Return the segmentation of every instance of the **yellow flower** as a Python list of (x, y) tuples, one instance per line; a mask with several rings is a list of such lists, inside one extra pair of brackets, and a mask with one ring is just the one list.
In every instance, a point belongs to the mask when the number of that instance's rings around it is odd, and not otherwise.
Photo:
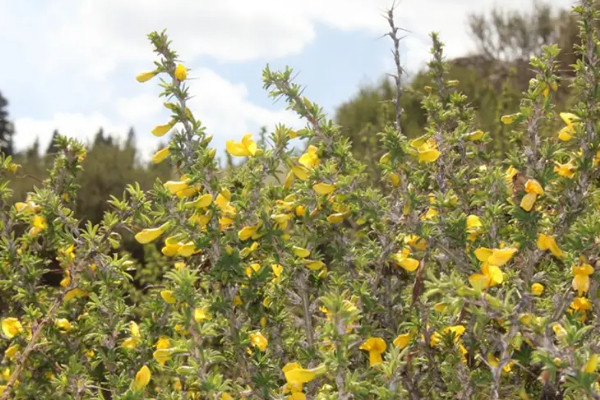
[(182, 334), (183, 335), (188, 335), (189, 333), (189, 331), (185, 329), (183, 325), (181, 324), (177, 324), (174, 326), (174, 330), (178, 333)]
[(80, 298), (88, 295), (88, 293), (78, 288), (75, 288), (71, 290), (66, 292), (64, 296), (64, 301), (66, 302), (74, 298)]
[(4, 351), (4, 358), (5, 356), (7, 360), (15, 360), (17, 357), (17, 353), (19, 350), (20, 346), (18, 344), (14, 344)]
[(139, 339), (134, 337), (129, 337), (125, 339), (121, 344), (122, 347), (130, 350), (135, 348), (139, 343)]
[(332, 214), (331, 214), (326, 218), (329, 223), (334, 224), (338, 224), (343, 222), (347, 214), (345, 213), (334, 213)]
[(171, 347), (170, 341), (168, 337), (165, 337), (163, 336), (159, 338), (155, 344), (154, 347), (158, 349), (166, 349)]
[(509, 125), (515, 123), (515, 122), (520, 120), (522, 116), (520, 113), (514, 113), (516, 114), (503, 115), (501, 118), (501, 122), (506, 125)]
[(534, 193), (540, 195), (544, 194), (544, 191), (542, 187), (538, 181), (534, 179), (528, 179), (525, 185), (525, 191), (528, 193)]
[(71, 279), (69, 270), (67, 270), (66, 269), (64, 278), (60, 281), (60, 286), (65, 288), (69, 286), (71, 282)]
[(542, 294), (544, 290), (544, 286), (542, 284), (538, 283), (535, 283), (531, 285), (531, 291), (533, 295), (538, 296)]
[(160, 293), (160, 295), (166, 303), (170, 304), (174, 304), (176, 301), (176, 299), (171, 290), (162, 290)]
[(594, 273), (594, 269), (590, 264), (584, 263), (580, 266), (572, 265), (572, 272), (574, 276), (572, 283), (573, 290), (577, 290), (579, 296), (588, 291), (590, 284), (590, 280), (589, 276)]
[(392, 259), (396, 264), (404, 269), (409, 272), (415, 271), (419, 266), (420, 262), (413, 258), (409, 257), (410, 253), (410, 249), (408, 247), (404, 247), (401, 251), (399, 251), (392, 255)]
[(168, 237), (165, 241), (165, 246), (160, 250), (165, 256), (170, 257), (177, 255), (184, 257), (189, 257), (194, 254), (196, 250), (194, 242), (184, 242), (180, 241), (175, 237)]
[(513, 182), (513, 178), (519, 173), (519, 171), (511, 165), (507, 170), (505, 173), (505, 181), (508, 186), (512, 187)]
[(202, 322), (202, 321), (210, 319), (210, 316), (206, 314), (206, 313), (205, 309), (201, 308), (195, 308), (194, 313), (194, 320), (197, 322)]
[[(457, 325), (451, 326), (446, 327), (442, 330), (442, 334), (447, 335), (452, 335), (453, 341), (456, 344), (464, 333), (466, 329), (463, 325)], [(437, 332), (433, 332), (430, 339), (430, 346), (434, 347), (442, 340), (442, 336)]]
[(599, 359), (600, 358), (598, 354), (592, 354), (586, 363), (583, 367), (583, 372), (585, 372), (591, 374), (595, 372), (597, 368)]
[(153, 358), (158, 362), (160, 366), (164, 366), (165, 363), (171, 359), (171, 357), (173, 350), (171, 349), (166, 348), (164, 349), (157, 349), (157, 350), (153, 352)]
[(13, 338), (13, 337), (18, 335), (24, 331), (23, 327), (18, 319), (13, 317), (4, 318), (1, 323), (3, 334), (9, 339)]
[(463, 335), (466, 330), (464, 326), (462, 325), (456, 325), (452, 326), (449, 326), (445, 328), (444, 327), (443, 333), (446, 334), (452, 333), (454, 336), (454, 343), (456, 343), (460, 337), (461, 336)]
[(42, 209), (42, 207), (38, 205), (34, 202), (30, 200), (25, 201), (27, 202), (19, 202), (15, 203), (15, 208), (17, 212), (29, 215), (30, 214), (34, 214), (40, 212)]
[(248, 277), (250, 277), (254, 274), (253, 273), (257, 272), (261, 269), (261, 265), (257, 263), (254, 263), (247, 267), (246, 266), (245, 272)]
[(390, 181), (393, 186), (396, 187), (400, 184), (401, 180), (401, 178), (399, 174), (395, 173), (390, 173), (389, 176)]
[(419, 250), (423, 250), (427, 247), (427, 243), (424, 239), (417, 235), (413, 234), (408, 234), (410, 235), (406, 235), (403, 239), (404, 243), (415, 249)]
[(184, 176), (178, 181), (168, 181), (163, 184), (164, 187), (169, 190), (170, 193), (176, 195), (181, 198), (182, 197), (187, 197), (192, 195), (196, 193), (199, 189), (197, 186), (193, 187), (189, 187), (189, 179)]
[(153, 78), (159, 72), (155, 70), (156, 71), (151, 71), (143, 72), (139, 74), (136, 76), (136, 80), (139, 82), (145, 82)]
[(555, 257), (560, 258), (563, 256), (563, 252), (558, 246), (554, 238), (551, 236), (543, 234), (539, 234), (537, 241), (537, 247), (541, 250), (550, 250)]
[(268, 344), (268, 340), (259, 332), (255, 333), (251, 333), (250, 336), (252, 346), (253, 346), (259, 349), (260, 351), (265, 352)]
[(234, 222), (234, 218), (236, 213), (236, 209), (230, 202), (231, 198), (231, 194), (228, 189), (224, 189), (216, 196), (215, 203), (219, 208), (224, 215), (219, 219), (220, 229), (222, 230), (226, 228)]
[(553, 171), (557, 173), (560, 176), (568, 178), (573, 178), (575, 174), (576, 170), (576, 166), (571, 162), (573, 161), (570, 161), (564, 164), (563, 164), (556, 162), (554, 163), (556, 164), (553, 169)]
[(476, 215), (469, 215), (467, 218), (466, 223), (468, 233), (478, 229), (479, 228), (483, 226), (482, 225), (480, 218)]
[(275, 280), (278, 284), (280, 282), (281, 276), (283, 270), (283, 266), (279, 264), (272, 264), (271, 267), (273, 274), (274, 278), (274, 282)]
[(133, 321), (132, 320), (129, 324), (129, 328), (131, 336), (123, 341), (121, 345), (123, 347), (129, 349), (133, 349), (139, 344), (141, 336), (139, 327), (137, 323)]
[(311, 145), (307, 148), (307, 152), (302, 155), (297, 161), (305, 167), (311, 169), (318, 165), (320, 161), (317, 152), (319, 151), (318, 150), (315, 146)]
[(141, 244), (146, 244), (151, 242), (155, 240), (163, 234), (166, 227), (166, 224), (160, 227), (156, 228), (143, 229), (142, 231), (138, 232), (135, 236), (136, 241)]
[(528, 179), (525, 185), (525, 191), (526, 193), (521, 200), (520, 207), (526, 211), (530, 211), (532, 208), (536, 200), (538, 195), (543, 195), (544, 191), (538, 181), (534, 179)]
[(180, 271), (184, 270), (186, 268), (186, 264), (183, 262), (177, 262), (173, 264), (175, 265), (174, 266), (175, 270)]
[(132, 336), (132, 337), (139, 338), (141, 337), (139, 326), (135, 321), (131, 321), (129, 324), (129, 329)]
[(14, 360), (16, 357), (16, 355), (20, 347), (19, 344), (13, 344), (5, 350), (4, 356), (9, 360)]
[(473, 251), (478, 260), (491, 265), (499, 267), (505, 264), (509, 261), (518, 250), (517, 248), (510, 247), (498, 248), (490, 249), (485, 247), (481, 247)]
[(562, 128), (559, 132), (559, 136), (558, 136), (561, 141), (567, 141), (571, 140), (576, 133), (576, 127), (579, 123), (579, 117), (574, 114), (570, 113), (560, 113), (561, 118), (566, 125), (566, 126)]
[(219, 229), (222, 231), (226, 229), (232, 224), (236, 221), (232, 218), (228, 216), (223, 216), (219, 218)]
[(471, 215), (467, 216), (466, 224), (467, 238), (469, 241), (473, 241), (476, 239), (477, 235), (481, 229), (482, 225), (480, 218), (476, 215)]
[(297, 217), (303, 217), (306, 213), (306, 207), (302, 205), (298, 205), (295, 210), (295, 213)]
[(292, 250), (295, 255), (300, 258), (305, 258), (309, 256), (310, 255), (310, 251), (307, 249), (295, 246), (293, 246)]
[(177, 80), (182, 81), (184, 81), (187, 77), (187, 70), (185, 66), (183, 64), (179, 63), (176, 67), (174, 73), (175, 76)]
[(571, 304), (570, 303), (570, 308), (574, 309), (576, 311), (582, 311), (584, 312), (588, 310), (591, 310), (592, 306), (592, 304), (589, 299), (579, 296), (581, 297), (575, 297)]
[(32, 223), (32, 227), (29, 232), (29, 234), (32, 238), (36, 236), (47, 228), (47, 222), (45, 217), (40, 215), (35, 215), (33, 218)]
[(481, 273), (477, 273), (470, 275), (468, 279), (470, 284), (475, 288), (481, 290), (484, 288), (495, 286), (501, 284), (503, 281), (503, 274), (498, 266), (487, 263), (483, 263), (481, 267)]
[[(301, 385), (309, 382), (313, 380), (318, 376), (325, 372), (325, 365), (320, 365), (319, 367), (312, 369), (306, 369), (302, 368), (300, 364), (294, 362), (292, 363), (287, 363), (282, 369), (287, 383), (293, 385)], [(300, 391), (302, 390), (300, 386)]]
[(336, 190), (335, 185), (321, 182), (314, 185), (313, 184), (313, 189), (317, 194), (322, 195), (326, 195), (330, 194), (334, 191)]
[[(301, 165), (295, 165), (291, 167), (292, 177), (294, 176), (303, 181), (304, 181), (308, 180), (309, 176), (309, 170), (305, 167)], [(286, 178), (286, 187), (288, 186), (287, 183), (288, 183)]]
[(314, 271), (323, 269), (326, 267), (325, 263), (319, 260), (304, 259), (302, 262), (307, 268)]
[(271, 219), (272, 219), (276, 222), (279, 229), (282, 230), (286, 230), (288, 226), (289, 222), (292, 218), (292, 214), (281, 213), (279, 214), (275, 214), (271, 215)]
[(259, 246), (258, 242), (253, 242), (252, 245), (244, 248), (240, 251), (240, 255), (243, 259), (244, 258), (248, 256), (254, 252)]
[(393, 342), (393, 344), (401, 349), (403, 349), (409, 345), (413, 337), (413, 334), (409, 332), (410, 333), (401, 334), (396, 337)]
[(421, 218), (421, 220), (433, 220), (437, 217), (439, 213), (438, 212), (435, 208), (431, 207), (430, 207), (426, 213)]
[(556, 336), (560, 338), (564, 337), (567, 335), (567, 331), (559, 323), (555, 323), (552, 328)]
[(143, 388), (149, 384), (151, 377), (151, 373), (149, 369), (145, 364), (136, 374), (133, 384), (133, 390), (138, 391), (142, 390)]
[(65, 332), (72, 330), (73, 328), (69, 321), (65, 318), (57, 318), (59, 319), (55, 319), (54, 322), (55, 326), (62, 331), (66, 331)]
[(437, 145), (436, 141), (432, 138), (427, 140), (426, 141), (424, 137), (420, 137), (411, 141), (410, 146), (416, 149), (417, 154), (420, 162), (434, 162), (438, 159), (441, 154), (437, 149)]
[(19, 347), (21, 347), (17, 344), (14, 344), (8, 348), (4, 351), (4, 358), (5, 356), (7, 360), (12, 360), (16, 359), (17, 353), (18, 350), (19, 352)]
[(238, 236), (239, 240), (244, 241), (248, 239), (254, 235), (256, 233), (260, 226), (259, 225), (256, 225), (252, 226), (247, 226), (243, 228), (238, 232)]
[(468, 133), (463, 136), (466, 140), (475, 141), (479, 140), (483, 137), (484, 133), (483, 131), (479, 130), (476, 131)]
[(257, 146), (253, 139), (252, 133), (244, 135), (241, 142), (236, 142), (232, 140), (228, 140), (226, 143), (226, 150), (230, 155), (235, 156), (241, 157), (246, 156), (252, 156), (256, 155), (257, 150)]
[(177, 238), (172, 236), (165, 239), (165, 245), (161, 250), (161, 251), (165, 256), (170, 257), (175, 256), (177, 253), (181, 245)]
[(160, 163), (170, 155), (170, 150), (169, 146), (159, 150), (153, 155), (152, 160), (153, 163), (156, 164)]
[(199, 198), (192, 202), (188, 202), (184, 204), (187, 206), (192, 206), (199, 209), (204, 209), (208, 207), (212, 204), (213, 199), (211, 194), (207, 193), (208, 194), (201, 195)]
[[(497, 368), (499, 364), (499, 359), (491, 353), (489, 353), (487, 357), (488, 364), (492, 367)], [(507, 373), (511, 371), (514, 363), (510, 361), (503, 366), (503, 371)]]
[(158, 125), (153, 128), (151, 132), (154, 136), (160, 137), (163, 136), (170, 131), (175, 124), (176, 120), (171, 120), (166, 124), (162, 125)]
[(177, 251), (177, 255), (184, 257), (190, 257), (196, 250), (194, 242), (188, 242), (184, 243), (180, 242), (179, 245), (180, 245)]
[(369, 337), (359, 348), (360, 350), (364, 350), (369, 352), (369, 362), (370, 366), (372, 366), (383, 362), (382, 353), (385, 352), (387, 346), (385, 342), (382, 338), (376, 337)]
[(288, 189), (291, 188), (292, 185), (294, 181), (295, 177), (293, 170), (290, 170), (286, 176), (284, 183), (284, 188)]

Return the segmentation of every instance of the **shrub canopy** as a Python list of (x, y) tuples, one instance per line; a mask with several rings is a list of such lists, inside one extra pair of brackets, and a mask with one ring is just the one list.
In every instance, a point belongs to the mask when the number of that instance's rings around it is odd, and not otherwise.
[[(155, 69), (137, 76), (141, 82), (159, 78), (171, 119), (152, 130), (156, 136), (171, 135), (169, 145), (155, 154), (154, 162), (171, 161), (180, 179), (157, 183), (147, 192), (132, 183), (97, 225), (78, 221), (73, 214), (78, 188), (76, 179), (87, 152), (79, 142), (57, 136), (56, 157), (48, 178), (23, 200), (12, 205), (6, 179), (19, 167), (7, 156), (2, 157), (0, 244), (1, 399), (320, 399), (535, 399), (600, 398), (597, 367), (600, 349), (598, 281), (595, 273), (600, 235), (600, 43), (594, 22), (600, 15), (592, 0), (586, 0), (573, 10), (579, 17), (581, 43), (572, 81), (557, 79), (558, 46), (546, 46), (529, 64), (536, 73), (516, 110), (500, 119), (511, 137), (506, 159), (493, 158), (485, 149), (491, 135), (475, 125), (468, 100), (448, 77), (440, 40), (432, 34), (431, 84), (422, 103), (428, 121), (423, 135), (410, 141), (401, 132), (401, 107), (394, 124), (381, 131), (381, 181), (373, 181), (354, 157), (339, 129), (292, 79), (292, 70), (262, 72), (265, 89), (306, 120), (306, 128), (296, 131), (280, 124), (260, 146), (251, 133), (227, 143), (227, 153), (245, 162), (235, 168), (219, 169), (207, 130), (185, 104), (190, 96), (187, 84), (188, 73), (163, 32), (148, 35), (157, 55)], [(149, 265), (139, 266), (119, 247), (130, 233), (147, 247)], [(554, 110), (553, 95), (560, 85), (572, 85), (578, 100), (572, 110)], [(562, 127), (551, 140), (541, 140), (540, 130), (561, 120)], [(307, 148), (298, 155), (290, 141), (296, 137), (305, 139)]]

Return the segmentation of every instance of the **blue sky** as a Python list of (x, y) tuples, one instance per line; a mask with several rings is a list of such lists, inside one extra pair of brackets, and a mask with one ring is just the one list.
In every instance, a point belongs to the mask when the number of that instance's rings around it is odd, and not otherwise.
[[(278, 121), (298, 128), (304, 125), (280, 102), (274, 103), (262, 89), (261, 70), (268, 62), (274, 69), (290, 65), (299, 73), (297, 81), (306, 86), (306, 94), (330, 112), (356, 92), (360, 85), (375, 82), (392, 69), (389, 39), (381, 37), (388, 28), (381, 14), (392, 4), (390, 0), (221, 0), (171, 1), (145, 0), (65, 0), (31, 1), (0, 0), (0, 46), (3, 50), (3, 61), (0, 65), (0, 91), (9, 101), (9, 113), (16, 126), (15, 144), (18, 151), (28, 148), (38, 137), (42, 148), (46, 147), (54, 129), (87, 142), (101, 126), (115, 137), (124, 138), (130, 126), (134, 128), (143, 160), (162, 142), (150, 134), (151, 127), (166, 122), (168, 114), (156, 96), (160, 90), (153, 81), (142, 85), (134, 80), (138, 72), (152, 68), (153, 54), (145, 36), (149, 32), (166, 28), (181, 58), (190, 69), (191, 108), (215, 136), (214, 145), (222, 151), (226, 139), (239, 139), (247, 132), (255, 132), (262, 126), (273, 127)], [(429, 50), (428, 32), (440, 31), (449, 57), (464, 55), (473, 50), (465, 22), (469, 12), (486, 12), (497, 6), (504, 8), (531, 8), (532, 2), (523, 0), (396, 0), (396, 23), (411, 32), (402, 43), (403, 65), (413, 74), (427, 62)], [(569, 0), (551, 0), (554, 6), (566, 8), (573, 3)]]

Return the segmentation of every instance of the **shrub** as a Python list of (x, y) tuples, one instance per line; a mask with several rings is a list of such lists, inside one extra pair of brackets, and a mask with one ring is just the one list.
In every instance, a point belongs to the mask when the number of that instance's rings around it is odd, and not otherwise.
[[(86, 153), (79, 142), (60, 137), (55, 141), (58, 153), (48, 179), (22, 202), (11, 204), (5, 182), (1, 187), (0, 302), (2, 337), (1, 399), (305, 399), (315, 399), (600, 398), (597, 367), (600, 350), (598, 283), (594, 269), (599, 255), (600, 45), (594, 22), (600, 13), (591, 0), (574, 9), (580, 19), (581, 38), (573, 83), (579, 99), (573, 110), (554, 110), (552, 97), (559, 84), (555, 69), (559, 48), (550, 45), (530, 64), (535, 73), (517, 111), (501, 119), (510, 128), (511, 150), (507, 159), (494, 159), (484, 151), (489, 134), (472, 125), (473, 110), (447, 77), (441, 42), (434, 34), (430, 72), (433, 82), (422, 102), (429, 122), (423, 136), (410, 141), (400, 133), (399, 120), (379, 135), (386, 154), (379, 160), (383, 179), (373, 183), (352, 155), (348, 141), (292, 79), (292, 70), (263, 70), (264, 86), (274, 98), (281, 98), (308, 123), (301, 131), (278, 125), (261, 148), (249, 134), (227, 144), (227, 152), (246, 161), (234, 169), (220, 170), (204, 127), (185, 103), (190, 98), (186, 71), (163, 32), (148, 35), (158, 55), (154, 70), (137, 76), (141, 82), (161, 76), (162, 95), (172, 113), (170, 121), (152, 130), (157, 137), (173, 132), (168, 147), (155, 154), (154, 161), (171, 160), (180, 179), (157, 183), (149, 192), (131, 184), (121, 198), (111, 198), (112, 208), (97, 226), (72, 217), (77, 194), (76, 177)], [(119, 247), (127, 230), (148, 247), (152, 266), (140, 266), (134, 282), (135, 262)], [(565, 127), (551, 140), (540, 141), (539, 131), (561, 117)], [(306, 139), (307, 149), (298, 155), (289, 141), (295, 137)], [(18, 167), (6, 156), (0, 162), (5, 177)]]

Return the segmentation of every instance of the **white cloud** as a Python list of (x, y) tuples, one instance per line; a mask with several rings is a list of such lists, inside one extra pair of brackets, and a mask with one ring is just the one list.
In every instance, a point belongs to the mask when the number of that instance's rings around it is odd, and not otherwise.
[[(388, 29), (383, 17), (387, 8), (392, 4), (392, 0), (305, 0), (301, 2), (276, 0), (235, 0), (203, 1), (171, 0), (168, 4), (161, 0), (57, 0), (43, 4), (38, 12), (17, 2), (5, 2), (1, 4), (0, 36), (21, 44), (25, 52), (45, 60), (38, 67), (52, 73), (70, 66), (88, 76), (103, 79), (120, 64), (132, 62), (139, 65), (152, 59), (146, 37), (147, 32), (166, 28), (186, 60), (204, 55), (224, 61), (244, 61), (258, 59), (270, 59), (298, 53), (315, 38), (315, 24), (319, 23), (341, 30), (362, 30), (374, 35), (380, 35)], [(451, 56), (461, 52), (469, 42), (465, 22), (467, 13), (487, 10), (496, 5), (509, 8), (529, 8), (533, 2), (514, 0), (396, 0), (396, 15), (400, 24), (412, 31), (411, 39), (426, 44), (428, 33), (433, 30), (441, 31)], [(554, 5), (568, 7), (572, 0), (553, 0)], [(28, 23), (15, 23), (26, 19)]]
[[(100, 127), (104, 127), (104, 132), (116, 138), (125, 139), (130, 126), (135, 126), (140, 151), (143, 159), (147, 159), (166, 138), (155, 138), (150, 132), (155, 125), (165, 123), (168, 118), (168, 113), (162, 105), (163, 100), (147, 93), (139, 96), (117, 98), (114, 102), (114, 119), (99, 113), (88, 114), (78, 113), (56, 113), (49, 119), (17, 118), (14, 126), (19, 134), (15, 136), (15, 148), (19, 151), (29, 148), (39, 137), (41, 150), (48, 146), (53, 130), (57, 129), (61, 134), (76, 138), (88, 143), (92, 140)], [(224, 150), (225, 141), (230, 138), (240, 138), (247, 132), (257, 133), (263, 125), (272, 131), (277, 123), (283, 123), (291, 127), (298, 128), (304, 125), (293, 112), (285, 110), (284, 102), (277, 104), (274, 110), (255, 105), (249, 100), (247, 86), (242, 83), (232, 83), (208, 68), (200, 68), (191, 72), (189, 81), (193, 98), (187, 103), (197, 117), (201, 119), (209, 134), (214, 134), (213, 145), (220, 151)]]
[(214, 72), (205, 68), (201, 68), (194, 73), (195, 78), (192, 82), (194, 88), (203, 88), (194, 92), (198, 94), (190, 100), (189, 106), (199, 117), (208, 128), (209, 132), (214, 132), (215, 136), (240, 137), (247, 132), (255, 131), (263, 125), (273, 128), (275, 123), (283, 123), (296, 126), (299, 124), (298, 119), (292, 111), (285, 111), (285, 103), (277, 103), (281, 110), (270, 110), (251, 103), (248, 99), (247, 87), (243, 84), (234, 84), (224, 79)]
[[(318, 23), (342, 31), (360, 30), (375, 38), (386, 32), (387, 26), (383, 15), (393, 0), (252, 0), (201, 1), (173, 0), (167, 3), (160, 0), (55, 0), (51, 2), (12, 2), (0, 0), (0, 39), (7, 62), (0, 64), (0, 88), (11, 102), (17, 130), (16, 147), (21, 149), (30, 145), (38, 134), (44, 147), (55, 128), (64, 133), (87, 139), (95, 134), (100, 125), (123, 136), (130, 126), (136, 127), (140, 144), (146, 154), (155, 148), (156, 139), (148, 133), (153, 125), (164, 122), (165, 114), (160, 101), (148, 86), (137, 86), (134, 95), (131, 85), (122, 85), (126, 76), (131, 79), (139, 71), (150, 67), (154, 58), (145, 34), (153, 30), (166, 28), (181, 56), (192, 69), (192, 108), (215, 135), (215, 146), (223, 145), (225, 140), (276, 122), (299, 124), (291, 112), (282, 111), (286, 104), (280, 103), (277, 111), (253, 105), (244, 82), (229, 82), (213, 71), (200, 67), (200, 57), (208, 56), (225, 63), (257, 60), (264, 62), (299, 53), (313, 40), (327, 40), (315, 36)], [(510, 0), (396, 0), (396, 17), (398, 25), (410, 31), (404, 42), (403, 64), (413, 72), (428, 60), (430, 43), (428, 33), (433, 30), (439, 31), (449, 57), (459, 56), (472, 49), (466, 25), (467, 13), (487, 11), (496, 5), (508, 8), (529, 8), (534, 1)], [(393, 70), (388, 52), (382, 56), (382, 72)], [(554, 5), (568, 8), (573, 0), (551, 0)], [(327, 88), (327, 77), (313, 84)]]
[(122, 97), (117, 99), (115, 103), (116, 112), (121, 120), (133, 122), (141, 122), (160, 113), (162, 105), (159, 99), (155, 96), (151, 94), (142, 94), (134, 97)]
[(114, 137), (123, 139), (125, 138), (129, 128), (124, 125), (115, 124), (112, 119), (98, 113), (87, 114), (75, 113), (56, 113), (51, 119), (17, 118), (15, 121), (15, 130), (20, 133), (15, 136), (15, 147), (18, 151), (30, 148), (38, 139), (42, 152), (49, 144), (55, 129), (61, 134), (78, 139), (85, 143), (91, 142), (101, 127), (105, 133)]

